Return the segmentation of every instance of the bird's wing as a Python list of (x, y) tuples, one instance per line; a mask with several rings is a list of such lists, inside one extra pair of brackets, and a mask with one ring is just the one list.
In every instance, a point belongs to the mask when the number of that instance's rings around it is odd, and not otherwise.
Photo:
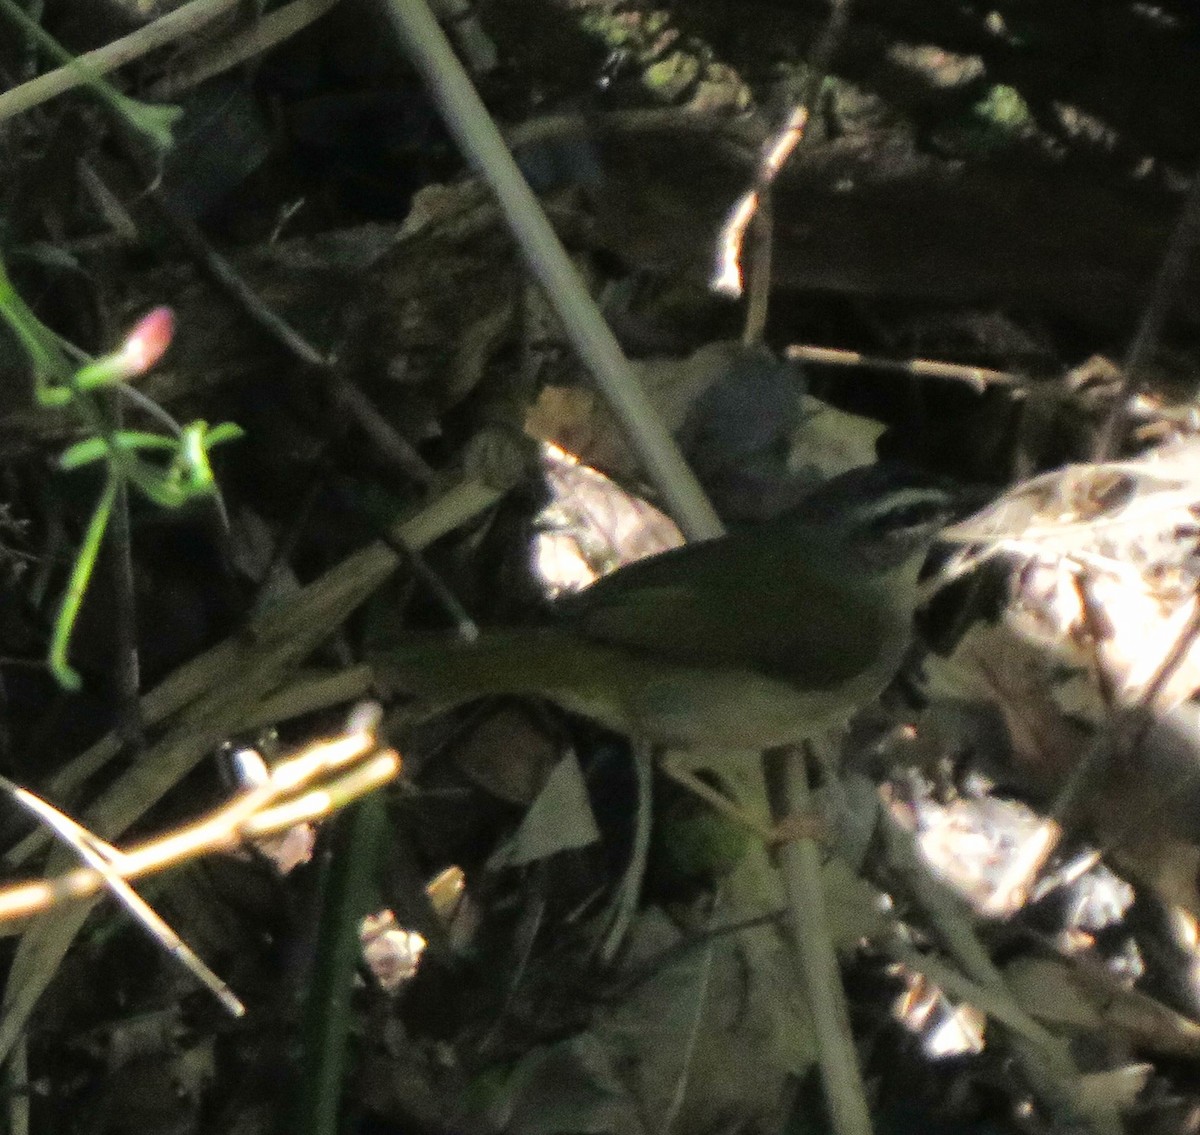
[(631, 651), (550, 628), (487, 633), (474, 645), (423, 639), (376, 654), (372, 660), (380, 686), (405, 696), (402, 712), (415, 722), (485, 695), (510, 694), (543, 697), (617, 731), (673, 746), (755, 751), (797, 741), (843, 717), (856, 700), (846, 698), (844, 691), (802, 690), (742, 668), (688, 667), (639, 651)]
[(861, 588), (818, 577), (763, 578), (755, 571), (740, 581), (693, 579), (671, 585), (643, 586), (610, 593), (584, 605), (570, 622), (581, 632), (594, 640), (646, 652), (682, 664), (747, 669), (786, 679), (805, 689), (823, 689), (840, 683), (868, 668), (877, 659), (881, 646), (892, 629), (886, 622), (877, 581), (863, 581)]

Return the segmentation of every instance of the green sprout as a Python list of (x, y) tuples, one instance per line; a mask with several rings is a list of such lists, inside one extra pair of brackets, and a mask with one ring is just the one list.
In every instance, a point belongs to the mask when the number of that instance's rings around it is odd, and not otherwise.
[(127, 382), (151, 369), (169, 346), (175, 325), (170, 308), (157, 307), (138, 323), (115, 352), (79, 366), (72, 363), (60, 338), (44, 325), (18, 295), (0, 261), (0, 312), (30, 357), (36, 400), (45, 407), (71, 409), (90, 435), (62, 452), (58, 464), (64, 471), (103, 461), (107, 467), (103, 489), (92, 511), (55, 620), (47, 664), (62, 687), (78, 691), (82, 679), (67, 661), (70, 638), (120, 490), (127, 485), (161, 508), (177, 509), (204, 497), (220, 500), (210, 461), (211, 447), (242, 437), (244, 431), (233, 422), (210, 426), (201, 419), (182, 427), (153, 402), (149, 406), (170, 432), (158, 433), (121, 428), (98, 393), (110, 388), (134, 395)]

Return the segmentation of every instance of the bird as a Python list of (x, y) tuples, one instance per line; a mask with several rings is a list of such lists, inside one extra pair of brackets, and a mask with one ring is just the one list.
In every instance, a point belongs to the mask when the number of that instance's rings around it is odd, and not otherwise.
[(487, 631), (474, 643), (421, 640), (375, 653), (370, 659), (381, 690), (416, 698), (424, 713), (433, 714), (484, 696), (501, 694), (539, 696), (628, 736), (671, 748), (712, 747), (761, 750), (800, 742), (842, 722), (881, 693), (897, 672), (912, 641), (914, 613), (922, 598), (918, 575), (936, 535), (953, 514), (953, 497), (941, 486), (896, 482), (884, 466), (853, 470), (822, 485), (787, 516), (715, 539), (685, 545), (628, 565), (556, 603), (551, 626)]

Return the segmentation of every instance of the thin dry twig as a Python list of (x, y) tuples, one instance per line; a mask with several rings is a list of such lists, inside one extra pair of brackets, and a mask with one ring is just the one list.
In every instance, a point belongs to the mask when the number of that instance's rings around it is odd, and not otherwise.
[[(275, 766), (266, 782), (239, 795), (196, 820), (123, 850), (112, 847), (70, 819), (66, 822), (94, 848), (109, 848), (113, 854), (106, 866), (96, 863), (46, 879), (15, 884), (0, 888), (0, 922), (22, 919), (41, 913), (62, 902), (87, 899), (116, 880), (123, 882), (161, 871), (206, 854), (230, 850), (302, 823), (318, 819), (392, 780), (402, 767), (399, 755), (390, 749), (379, 750), (371, 733), (352, 734), (315, 743)], [(41, 803), (37, 797), (13, 786), (14, 791)]]
[(788, 359), (825, 365), (849, 367), (863, 367), (882, 372), (963, 382), (980, 394), (991, 386), (1002, 386), (1024, 390), (1029, 384), (1020, 375), (988, 368), (924, 359), (895, 360), (862, 354), (855, 351), (807, 345), (791, 345), (783, 352)]
[[(784, 125), (765, 147), (754, 185), (735, 204), (718, 237), (717, 266), (709, 285), (714, 292), (733, 299), (739, 298), (743, 291), (743, 275), (740, 262), (746, 234), (752, 221), (763, 218), (761, 207), (775, 177), (803, 137), (809, 118), (809, 106), (802, 102), (793, 109)], [(769, 226), (756, 243), (760, 246), (770, 240)]]
[(759, 196), (759, 207), (753, 223), (749, 261), (749, 287), (747, 291), (747, 301), (741, 341), (748, 347), (763, 343), (770, 303), (774, 223), (770, 192), (765, 188)]
[(225, 982), (217, 976), (152, 907), (134, 891), (122, 874), (123, 853), (92, 834), (65, 814), (32, 793), (0, 776), (0, 785), (23, 807), (40, 820), (89, 867), (101, 875), (105, 888), (164, 949), (214, 995), (235, 1018), (244, 1015), (245, 1007)]
[[(766, 298), (760, 293), (769, 291), (769, 253), (762, 252), (762, 246), (771, 244), (771, 228), (769, 213), (760, 211), (778, 174), (795, 151), (804, 143), (813, 108), (828, 74), (849, 20), (851, 0), (833, 0), (829, 16), (808, 61), (808, 74), (799, 98), (784, 123), (763, 149), (753, 185), (734, 206), (718, 238), (718, 262), (710, 287), (718, 293), (736, 298), (742, 294), (741, 252), (746, 231), (752, 220), (758, 217), (755, 257), (756, 262), (752, 285), (760, 295), (752, 296), (747, 321), (747, 335), (751, 336), (758, 321), (765, 321)], [(768, 270), (766, 279), (760, 273), (764, 264)]]
[[(171, 203), (155, 184), (152, 175), (146, 179), (152, 184), (147, 196), (177, 238), (205, 274), (239, 309), (250, 321), (300, 363), (318, 369), (328, 369), (332, 362), (259, 297), (227, 259), (212, 246), (197, 224)], [(147, 175), (151, 172), (130, 148), (128, 154)]]
[(331, 380), (339, 406), (346, 410), (383, 458), (405, 475), (422, 485), (431, 485), (436, 478), (436, 473), (421, 457), (413, 446), (378, 409), (362, 390), (342, 372), (327, 369), (326, 373)]
[(1051, 815), (1063, 831), (1067, 831), (1081, 812), (1085, 794), (1103, 767), (1114, 755), (1118, 744), (1126, 744), (1134, 751), (1140, 746), (1152, 721), (1150, 712), (1161, 693), (1187, 658), (1200, 632), (1200, 604), (1197, 604), (1169, 651), (1164, 656), (1133, 706), (1122, 708), (1110, 703), (1111, 712), (1107, 730), (1101, 730), (1072, 770), (1065, 784), (1054, 800)]

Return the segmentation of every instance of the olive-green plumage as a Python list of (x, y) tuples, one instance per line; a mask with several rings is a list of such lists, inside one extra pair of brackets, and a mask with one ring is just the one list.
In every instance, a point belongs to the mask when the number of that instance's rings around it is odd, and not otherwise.
[(831, 514), (815, 508), (750, 531), (677, 549), (628, 566), (558, 603), (559, 625), (538, 629), (489, 632), (473, 646), (422, 642), (375, 659), (382, 684), (417, 696), (429, 710), (443, 709), (491, 693), (541, 695), (623, 732), (674, 745), (761, 748), (798, 741), (840, 721), (876, 696), (894, 675), (909, 644), (920, 566), (945, 512), (945, 495), (911, 489)]

